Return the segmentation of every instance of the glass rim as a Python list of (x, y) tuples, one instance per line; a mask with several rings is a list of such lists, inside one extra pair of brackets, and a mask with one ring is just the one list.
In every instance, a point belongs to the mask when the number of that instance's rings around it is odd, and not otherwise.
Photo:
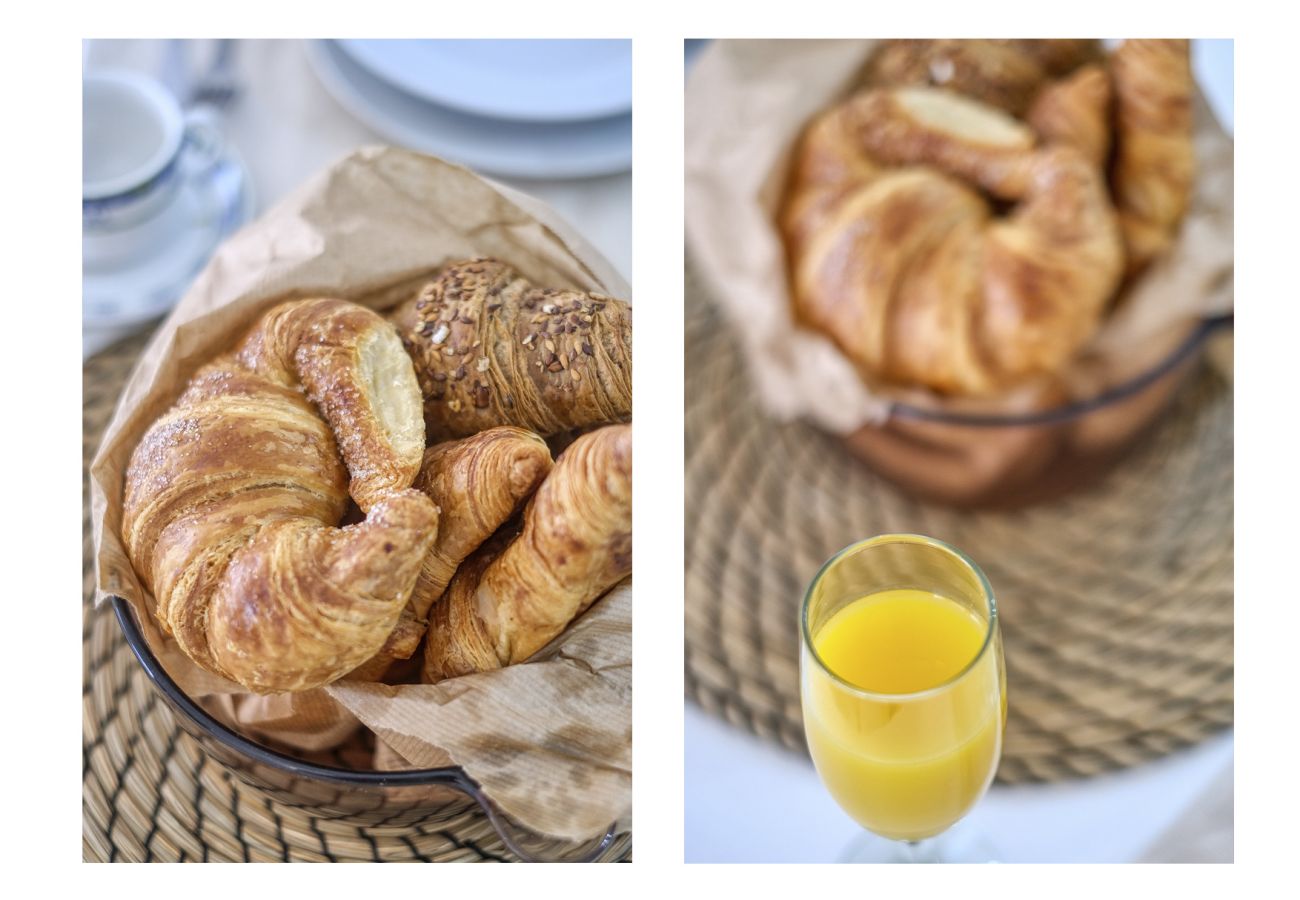
[[(995, 596), (990, 583), (980, 567), (961, 550), (939, 539), (915, 533), (886, 533), (857, 541), (843, 548), (824, 562), (806, 588), (800, 615), (800, 629), (803, 648), (816, 663), (818, 668), (842, 688), (855, 695), (879, 702), (908, 702), (936, 695), (950, 688), (965, 678), (986, 655), (998, 626), (998, 614)], [(894, 542), (922, 544), (950, 555), (974, 574), (988, 603), (989, 612), (983, 641), (973, 658), (956, 673), (941, 683), (919, 691), (899, 693), (889, 693), (874, 691), (852, 684), (829, 667), (817, 652), (810, 635), (809, 612), (814, 589), (829, 569), (850, 553), (875, 545)]]

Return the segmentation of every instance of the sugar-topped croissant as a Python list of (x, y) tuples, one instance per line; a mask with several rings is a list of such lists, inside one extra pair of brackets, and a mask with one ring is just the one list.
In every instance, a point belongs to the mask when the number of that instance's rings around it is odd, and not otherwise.
[[(151, 425), (134, 451), (126, 475), (123, 535), (133, 565), (156, 600), (158, 621), (195, 663), (258, 692), (307, 690), (337, 679), (375, 655), (394, 628), (437, 531), (437, 509), (427, 496), (409, 488), (419, 469), (425, 442), (418, 383), (395, 330), (378, 313), (338, 299), (308, 299), (275, 306), (251, 329), (235, 351), (200, 369), (173, 407)], [(349, 491), (367, 515), (364, 522), (339, 529)]]
[[(952, 393), (987, 394), (1028, 376), (1055, 371), (1092, 334), (1124, 268), (1123, 249), (1116, 217), (1100, 167), (1069, 141), (1043, 144), (1028, 126), (995, 108), (947, 90), (911, 87), (864, 90), (813, 122), (800, 146), (781, 221), (789, 254), (795, 311), (802, 321), (828, 334), (865, 377)], [(1000, 215), (992, 201), (1011, 204), (1011, 212)]]
[(477, 259), (451, 265), (392, 315), (413, 360), (424, 396), (425, 419), (430, 442), (470, 435), (497, 425), (515, 425), (547, 437), (562, 431), (628, 420), (631, 415), (631, 311), (627, 303), (604, 295), (536, 287), (504, 263), (490, 259)]
[(502, 548), (489, 544), (468, 558), (433, 609), (424, 656), (423, 679), (428, 682), (501, 667), (526, 660), (562, 632), (572, 620), (631, 571), (631, 476), (632, 454), (631, 425), (604, 426), (577, 439), (562, 454), (525, 509), (522, 531)]

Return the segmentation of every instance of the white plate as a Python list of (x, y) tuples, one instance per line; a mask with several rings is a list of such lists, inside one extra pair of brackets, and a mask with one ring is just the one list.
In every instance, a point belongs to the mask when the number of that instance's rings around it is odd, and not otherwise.
[(251, 218), (254, 207), (250, 177), (242, 160), (230, 149), (203, 177), (182, 182), (170, 206), (160, 214), (159, 220), (141, 226), (170, 236), (165, 246), (148, 245), (147, 252), (136, 252), (126, 258), (116, 256), (111, 248), (121, 243), (130, 244), (129, 235), (102, 237), (83, 233), (83, 330), (118, 329), (136, 325), (160, 316), (176, 304), (222, 240)]
[(553, 179), (596, 176), (628, 171), (632, 162), (631, 114), (584, 122), (557, 123), (527, 123), (481, 118), (431, 103), (397, 89), (360, 66), (332, 40), (307, 41), (309, 60), (326, 89), (352, 114), (390, 140), (407, 147), (456, 161), (478, 170), (494, 174)]
[(427, 101), (477, 115), (523, 121), (568, 121), (601, 118), (629, 113), (632, 107), (631, 40), (340, 40), (337, 45), (356, 62), (386, 82)]

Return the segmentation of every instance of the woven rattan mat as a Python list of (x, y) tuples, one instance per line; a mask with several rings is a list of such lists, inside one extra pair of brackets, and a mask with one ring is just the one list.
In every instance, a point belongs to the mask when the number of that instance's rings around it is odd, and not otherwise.
[[(434, 827), (361, 827), (315, 816), (303, 809), (282, 804), (236, 777), (181, 730), (126, 644), (109, 604), (93, 608), (92, 546), (87, 498), (83, 523), (84, 558), (83, 705), (83, 858), (89, 861), (512, 861), (513, 857), (497, 837), (486, 817), (475, 809)], [(127, 377), (147, 338), (143, 334), (88, 359), (83, 367), (83, 497), (88, 498), (87, 469)], [(631, 836), (623, 833), (603, 859), (625, 858), (631, 853)]]
[(778, 424), (760, 413), (737, 343), (699, 280), (688, 269), (686, 290), (685, 557), (686, 694), (706, 709), (759, 735), (804, 752), (799, 700), (797, 611), (806, 584), (830, 555), (855, 540), (885, 532), (920, 532), (959, 546), (985, 569), (999, 600), (1008, 670), (1009, 718), (999, 780), (1010, 783), (1051, 781), (1130, 766), (1202, 740), (1233, 722), (1233, 408), (1231, 387), (1207, 365), (1187, 385), (1162, 423), (1098, 483), (1050, 504), (1011, 512), (962, 513), (910, 499), (846, 453), (837, 440), (805, 424)]

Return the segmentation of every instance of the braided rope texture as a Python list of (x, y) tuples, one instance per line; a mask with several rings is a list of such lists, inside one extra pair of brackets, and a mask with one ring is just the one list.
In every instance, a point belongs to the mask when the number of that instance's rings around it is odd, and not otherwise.
[(836, 439), (804, 423), (779, 424), (761, 413), (736, 339), (688, 264), (686, 288), (685, 533), (685, 680), (687, 697), (735, 725), (801, 753), (806, 752), (800, 713), (798, 611), (805, 587), (827, 557), (856, 540), (879, 533), (916, 531), (957, 545), (985, 569), (999, 601), (1007, 663), (1009, 715), (999, 779), (1003, 783), (1049, 782), (1126, 768), (1198, 742), (1233, 722), (1233, 408), (1231, 387), (1207, 366), (1190, 380), (1163, 421), (1100, 481), (1054, 502), (1014, 511), (960, 512), (911, 499), (849, 455)]
[[(88, 468), (127, 377), (147, 338), (146, 334), (118, 344), (86, 361), (83, 371), (83, 855), (84, 861), (141, 861), (514, 862), (486, 817), (470, 803), (414, 825), (357, 825), (282, 802), (241, 780), (181, 729), (127, 646), (109, 604), (94, 609), (93, 549), (90, 526)], [(602, 859), (617, 860), (631, 857), (631, 834), (620, 834)], [(346, 758), (333, 764), (347, 766)]]

